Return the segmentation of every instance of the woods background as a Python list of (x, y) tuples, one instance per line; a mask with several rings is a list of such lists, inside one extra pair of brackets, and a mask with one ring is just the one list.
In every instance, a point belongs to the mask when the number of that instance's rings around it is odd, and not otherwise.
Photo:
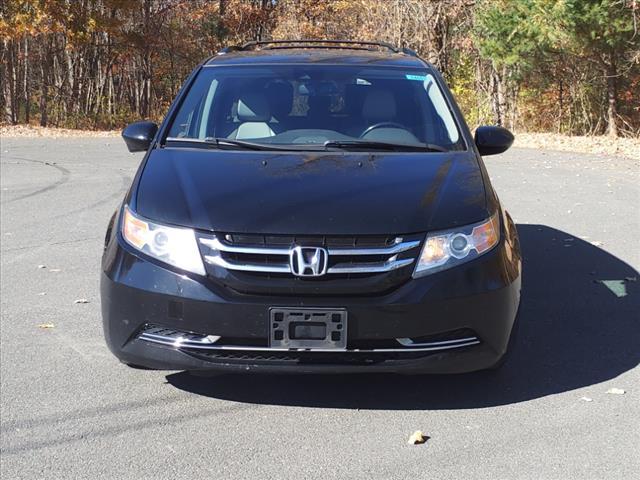
[(193, 66), (223, 47), (251, 40), (309, 38), (379, 40), (414, 49), (443, 72), (471, 126), (496, 123), (518, 131), (547, 131), (573, 135), (596, 134), (640, 136), (640, 2), (636, 0), (166, 0), (2, 0), (0, 8), (0, 35), (1, 121), (14, 124), (25, 123), (76, 128), (112, 129), (139, 118), (160, 119)]

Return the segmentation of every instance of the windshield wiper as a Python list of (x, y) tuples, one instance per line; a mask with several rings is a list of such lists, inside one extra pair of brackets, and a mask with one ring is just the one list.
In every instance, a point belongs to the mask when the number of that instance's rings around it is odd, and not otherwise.
[(335, 141), (328, 141), (324, 143), (325, 148), (334, 148), (354, 150), (365, 149), (370, 149), (392, 151), (411, 151), (422, 152), (426, 151), (431, 152), (447, 152), (447, 148), (432, 144), (400, 144), (384, 142), (360, 140), (337, 140)]
[(204, 139), (182, 138), (169, 137), (165, 140), (168, 142), (177, 142), (209, 147), (231, 147), (249, 150), (292, 150), (289, 148), (282, 147), (272, 144), (262, 144), (233, 139), (208, 137)]

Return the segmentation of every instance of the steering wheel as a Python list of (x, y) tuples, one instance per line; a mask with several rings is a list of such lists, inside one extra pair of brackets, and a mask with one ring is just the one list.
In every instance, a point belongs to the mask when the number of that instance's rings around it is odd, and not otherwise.
[(394, 127), (399, 128), (403, 130), (407, 130), (405, 126), (395, 122), (381, 122), (376, 124), (372, 125), (365, 129), (365, 131), (361, 134), (359, 138), (362, 138), (369, 133), (374, 130), (379, 128), (388, 127)]

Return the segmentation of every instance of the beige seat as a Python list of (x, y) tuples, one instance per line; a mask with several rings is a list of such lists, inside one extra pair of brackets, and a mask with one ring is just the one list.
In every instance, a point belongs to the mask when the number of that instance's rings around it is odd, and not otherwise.
[(238, 101), (237, 110), (237, 117), (241, 124), (230, 134), (228, 138), (235, 139), (253, 139), (274, 136), (275, 134), (268, 123), (271, 119), (271, 114), (268, 101), (265, 95), (257, 92), (244, 94)]
[[(362, 111), (362, 115), (367, 123), (367, 127), (363, 131), (360, 138), (372, 141), (376, 141), (411, 144), (419, 143), (419, 140), (408, 130), (402, 125), (396, 122), (397, 107), (395, 98), (393, 94), (386, 90), (374, 89), (367, 92), (363, 104)], [(380, 127), (370, 130), (369, 127), (380, 124)]]

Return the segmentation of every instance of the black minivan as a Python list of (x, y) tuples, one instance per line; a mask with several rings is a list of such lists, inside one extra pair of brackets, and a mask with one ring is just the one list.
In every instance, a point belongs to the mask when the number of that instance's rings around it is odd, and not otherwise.
[(356, 372), (451, 373), (496, 368), (507, 353), (520, 302), (521, 257), (516, 227), (492, 188), (481, 157), (506, 151), (514, 137), (501, 127), (479, 127), (473, 138), (439, 71), (411, 51), (376, 42), (318, 41), (273, 41), (226, 48), (197, 67), (188, 78), (160, 127), (148, 121), (131, 124), (122, 133), (130, 151), (146, 151), (129, 192), (108, 225), (102, 263), (101, 290), (104, 331), (109, 348), (124, 364), (156, 369), (245, 372)]

